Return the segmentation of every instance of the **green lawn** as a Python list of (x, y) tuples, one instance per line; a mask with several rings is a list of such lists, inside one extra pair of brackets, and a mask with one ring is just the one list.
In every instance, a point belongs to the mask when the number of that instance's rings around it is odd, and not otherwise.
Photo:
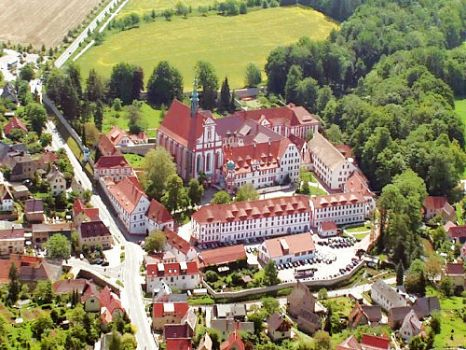
[(247, 64), (251, 62), (263, 67), (270, 51), (279, 45), (287, 45), (304, 36), (317, 40), (326, 38), (332, 29), (338, 29), (338, 24), (315, 10), (299, 7), (280, 7), (254, 11), (247, 14), (230, 17), (215, 15), (205, 17), (199, 16), (186, 18), (174, 17), (172, 21), (158, 20), (127, 31), (112, 32), (106, 33), (106, 38), (102, 45), (91, 48), (77, 62), (81, 67), (83, 76), (87, 76), (88, 71), (93, 68), (108, 78), (115, 63), (124, 62), (140, 65), (144, 70), (146, 82), (159, 61), (167, 60), (182, 72), (185, 90), (190, 90), (194, 76), (193, 68), (198, 60), (204, 60), (213, 64), (220, 81), (227, 75), (232, 88), (242, 87), (244, 82), (244, 71)]
[[(122, 110), (117, 112), (112, 108), (106, 108), (104, 112), (104, 117), (102, 129), (103, 133), (107, 133), (113, 126), (117, 126), (123, 130), (128, 130), (128, 118), (127, 107), (125, 106)], [(142, 123), (144, 128), (150, 137), (156, 137), (156, 130), (159, 126), (161, 121), (161, 110), (154, 109), (146, 103), (142, 103), (140, 111), (142, 119)]]
[(434, 348), (454, 348), (462, 346), (462, 347), (466, 346), (466, 323), (461, 319), (460, 312), (466, 308), (466, 304), (464, 302), (466, 296), (464, 292), (462, 297), (453, 297), (447, 298), (443, 296), (437, 291), (432, 288), (427, 288), (427, 295), (436, 295), (440, 298), (441, 313), (441, 333), (435, 336), (434, 344)]
[(371, 230), (371, 228), (365, 225), (361, 225), (357, 226), (354, 226), (345, 228), (345, 231), (348, 233), (363, 233), (367, 232)]
[(142, 168), (143, 162), (144, 157), (136, 154), (125, 154), (124, 156), (126, 160), (127, 160), (131, 167), (136, 168)]
[[(129, 0), (127, 5), (122, 9), (118, 16), (120, 18), (131, 13), (136, 13), (142, 17), (145, 14), (154, 10), (156, 11), (157, 15), (159, 15), (161, 10), (168, 9), (172, 9), (176, 6), (177, 0)], [(200, 6), (213, 5), (214, 1), (212, 0), (184, 0), (182, 1), (186, 6), (191, 6), (193, 10), (198, 8)]]
[(311, 185), (309, 185), (310, 195), (318, 195), (316, 196), (323, 195), (327, 195), (327, 193), (322, 189), (318, 187)]

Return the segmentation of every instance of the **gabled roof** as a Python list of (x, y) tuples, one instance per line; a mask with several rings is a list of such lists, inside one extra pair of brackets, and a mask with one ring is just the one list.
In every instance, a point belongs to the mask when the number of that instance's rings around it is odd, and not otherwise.
[(448, 216), (452, 216), (450, 215), (454, 214), (455, 210), (449, 203), (447, 197), (443, 196), (427, 196), (424, 201), (423, 206), (428, 210), (430, 210), (438, 212), (442, 211)]
[(112, 292), (108, 286), (105, 286), (100, 292), (98, 297), (101, 304), (101, 308), (106, 308), (109, 312), (112, 315), (114, 311), (118, 309), (124, 312), (124, 308), (122, 306), (120, 301), (114, 293), (112, 293)]
[(95, 221), (85, 222), (81, 223), (80, 228), (79, 226), (80, 233), (82, 238), (101, 237), (106, 236), (111, 236), (111, 234), (109, 230), (102, 221), (98, 220), (100, 221)]
[(448, 263), (446, 264), (445, 273), (448, 275), (464, 275), (465, 271), (463, 263)]
[(106, 135), (102, 134), (101, 134), (99, 138), (99, 141), (97, 146), (99, 150), (101, 155), (104, 156), (118, 155), (121, 153), (120, 152)]
[(372, 284), (371, 291), (371, 295), (374, 293), (378, 293), (378, 294), (383, 296), (386, 300), (390, 300), (391, 304), (392, 302), (392, 307), (399, 307), (406, 306), (407, 304), (406, 300), (393, 288), (387, 284), (382, 280), (379, 280)]
[(147, 215), (148, 219), (152, 220), (159, 224), (171, 222), (173, 221), (173, 219), (170, 213), (163, 204), (154, 199), (151, 200), (146, 216)]
[(175, 232), (165, 228), (164, 232), (166, 236), (167, 242), (166, 240), (166, 244), (170, 245), (173, 248), (181, 252), (186, 255), (187, 255), (190, 250), (194, 249), (189, 242), (185, 240), (179, 235)]
[(402, 306), (398, 307), (395, 307), (391, 308), (388, 312), (388, 317), (390, 321), (395, 323), (403, 321), (407, 314), (411, 311), (411, 307), (409, 306)]
[(448, 236), (452, 239), (466, 238), (466, 225), (460, 225), (458, 226), (449, 227), (448, 229)]
[(5, 125), (4, 129), (5, 135), (9, 135), (13, 129), (20, 129), (24, 131), (24, 132), (28, 132), (28, 130), (24, 123), (17, 117), (15, 115), (13, 118), (9, 120), (9, 122)]
[(166, 340), (171, 339), (190, 338), (190, 329), (188, 325), (186, 324), (166, 324), (163, 331), (163, 335)]
[(3, 183), (1, 183), (0, 186), (0, 200), (2, 201), (10, 199), (13, 199), (13, 197), (8, 187), (8, 186)]
[(142, 198), (148, 198), (144, 192), (141, 188), (138, 182), (136, 177), (125, 177), (125, 178), (113, 186), (109, 187), (109, 191), (119, 204), (123, 208), (126, 213), (132, 213)]
[(434, 296), (429, 296), (431, 297), (423, 297), (417, 298), (414, 304), (413, 305), (413, 309), (418, 317), (422, 319), (430, 315), (433, 311), (440, 310), (440, 304), (438, 298)]
[(192, 349), (192, 345), (191, 338), (187, 338), (183, 339), (168, 339), (166, 342), (166, 350), (190, 350)]
[(246, 259), (246, 253), (243, 245), (236, 245), (207, 250), (201, 252), (198, 257), (200, 262), (204, 267), (218, 265), (228, 264), (237, 261)]
[(360, 350), (362, 349), (358, 341), (354, 335), (351, 335), (336, 347), (336, 350)]
[(422, 329), (422, 323), (419, 319), (414, 311), (415, 310), (411, 310), (405, 317), (402, 324), (401, 329), (407, 329), (405, 328), (411, 329), (415, 332), (413, 333), (416, 334)]
[(220, 350), (245, 350), (245, 345), (241, 338), (240, 333), (236, 330), (232, 333), (231, 333), (227, 340), (220, 345)]
[(189, 306), (187, 302), (173, 302), (167, 303), (161, 302), (157, 302), (153, 304), (153, 318), (160, 318), (164, 317), (169, 314), (170, 315), (174, 315), (181, 320), (186, 314), (188, 312)]
[(53, 166), (51, 170), (47, 175), (46, 177), (48, 181), (49, 182), (53, 182), (54, 179), (58, 177), (58, 178), (63, 179), (64, 179), (64, 177), (63, 173), (60, 172), (56, 166)]
[(187, 275), (191, 275), (198, 274), (199, 270), (196, 261), (192, 261), (190, 262), (163, 263), (151, 264), (147, 264), (146, 268), (146, 272), (147, 276), (166, 277)]
[(99, 213), (99, 208), (89, 208), (85, 207), (85, 206), (79, 198), (76, 198), (73, 204), (73, 216), (75, 217), (82, 213), (88, 217), (91, 221), (96, 221), (100, 220)]
[(330, 231), (337, 230), (337, 226), (335, 222), (331, 221), (324, 221), (326, 222), (322, 222), (318, 225), (320, 225), (320, 229), (323, 231)]
[(42, 199), (29, 199), (25, 201), (25, 211), (26, 213), (43, 212), (44, 210), (43, 203)]
[(308, 233), (295, 234), (277, 238), (273, 238), (265, 240), (263, 244), (270, 258), (275, 258), (287, 255), (299, 256), (303, 253), (310, 252), (315, 250), (315, 246), (312, 238), (311, 233), (307, 232)]
[(88, 283), (90, 283), (88, 280), (84, 279), (64, 279), (66, 280), (62, 280), (55, 282), (52, 286), (54, 293), (59, 294), (63, 294), (72, 293), (73, 291), (77, 291), (81, 295), (84, 291)]
[(95, 168), (102, 169), (106, 169), (125, 168), (130, 166), (124, 157), (125, 156), (119, 155), (113, 155), (109, 156), (102, 156), (100, 157), (95, 165)]
[(373, 192), (370, 190), (369, 185), (368, 179), (366, 178), (360, 170), (356, 169), (348, 178), (344, 186), (345, 192), (350, 192), (359, 193), (365, 196), (374, 196)]
[(107, 136), (111, 143), (116, 146), (116, 145), (120, 143), (121, 140), (125, 137), (127, 137), (127, 133), (118, 127), (117, 126), (113, 126), (111, 130), (107, 133)]
[(181, 102), (175, 99), (170, 106), (159, 128), (159, 132), (162, 132), (182, 145), (186, 147), (191, 148), (195, 146), (195, 141), (202, 135), (204, 122), (205, 123), (209, 118), (214, 119), (210, 111), (198, 110), (194, 116), (191, 115), (191, 108), (185, 105)]
[(24, 233), (25, 233), (24, 229), (20, 228), (16, 228), (12, 227), (11, 229), (0, 229), (0, 240), (5, 240), (20, 239), (24, 239)]
[(268, 329), (272, 331), (276, 331), (285, 332), (289, 331), (291, 329), (292, 325), (284, 316), (278, 313), (273, 313), (267, 320)]
[(314, 196), (310, 199), (313, 205), (313, 207), (317, 209), (331, 207), (346, 205), (353, 205), (365, 203), (365, 197), (360, 193), (354, 192), (352, 193), (348, 192), (343, 193), (337, 193), (325, 195)]
[(389, 350), (390, 348), (390, 340), (388, 337), (382, 336), (378, 336), (366, 334), (363, 334), (363, 335), (360, 343), (364, 350)]
[(321, 134), (317, 132), (309, 142), (308, 146), (312, 156), (316, 156), (329, 168), (333, 170), (342, 163), (346, 161), (346, 158), (339, 152), (335, 146), (331, 143)]

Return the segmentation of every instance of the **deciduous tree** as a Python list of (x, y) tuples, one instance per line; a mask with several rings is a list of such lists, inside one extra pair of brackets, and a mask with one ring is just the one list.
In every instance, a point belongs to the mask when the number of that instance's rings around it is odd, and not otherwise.
[(165, 149), (158, 147), (154, 150), (152, 150), (147, 153), (144, 159), (143, 167), (145, 171), (145, 186), (146, 192), (149, 196), (160, 200), (166, 188), (168, 178), (176, 173), (175, 165), (170, 154)]
[(49, 238), (46, 244), (47, 253), (47, 257), (55, 259), (68, 259), (71, 253), (71, 245), (67, 238), (61, 234), (56, 234)]
[(198, 83), (202, 90), (200, 101), (200, 106), (205, 109), (212, 110), (216, 105), (218, 85), (218, 79), (216, 75), (215, 71), (213, 67), (210, 63), (203, 61), (199, 61), (196, 65), (195, 70)]
[(146, 252), (163, 251), (166, 242), (166, 238), (165, 234), (161, 231), (160, 230), (156, 230), (152, 232), (145, 238), (144, 243), (144, 249)]
[(220, 191), (215, 193), (211, 201), (211, 204), (227, 204), (231, 202), (231, 196), (225, 191)]
[(183, 95), (183, 80), (179, 71), (174, 67), (170, 66), (167, 61), (161, 61), (154, 70), (147, 84), (147, 94), (149, 102), (157, 106), (168, 105), (176, 98), (181, 100)]

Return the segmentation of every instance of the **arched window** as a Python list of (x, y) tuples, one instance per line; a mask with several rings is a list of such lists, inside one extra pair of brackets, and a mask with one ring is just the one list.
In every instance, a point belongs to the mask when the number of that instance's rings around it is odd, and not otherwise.
[(196, 167), (196, 172), (198, 173), (203, 171), (202, 164), (201, 154), (197, 156)]
[(206, 159), (206, 172), (210, 172), (211, 170), (211, 164), (212, 160), (211, 153), (208, 153)]

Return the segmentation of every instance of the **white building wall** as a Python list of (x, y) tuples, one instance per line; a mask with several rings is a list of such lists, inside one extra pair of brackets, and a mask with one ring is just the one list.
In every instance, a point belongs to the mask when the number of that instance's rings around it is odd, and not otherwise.
[(2, 212), (3, 211), (12, 211), (14, 206), (14, 202), (13, 199), (6, 199), (2, 201), (0, 207)]
[(197, 288), (200, 284), (201, 280), (199, 272), (198, 274), (187, 275), (183, 275), (164, 277), (150, 276), (146, 276), (146, 292), (153, 292), (154, 288), (158, 286), (162, 280), (171, 288), (176, 288), (180, 290), (191, 290)]
[(327, 221), (334, 221), (337, 225), (355, 223), (364, 221), (367, 214), (365, 204), (361, 202), (360, 203), (343, 205), (334, 206), (330, 206), (323, 208), (315, 208), (311, 201), (312, 216), (311, 225), (316, 228), (320, 223)]

